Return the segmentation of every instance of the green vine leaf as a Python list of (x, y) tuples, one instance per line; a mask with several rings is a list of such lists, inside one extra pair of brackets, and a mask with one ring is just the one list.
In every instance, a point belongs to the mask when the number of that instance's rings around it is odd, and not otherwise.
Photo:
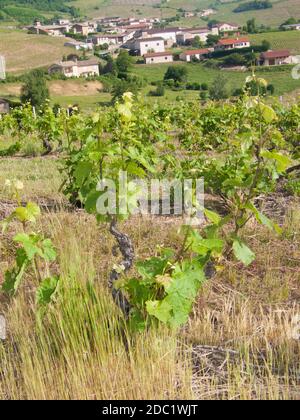
[(233, 248), (234, 254), (238, 260), (242, 262), (245, 266), (249, 266), (255, 259), (255, 255), (251, 249), (242, 241), (240, 239), (236, 239), (233, 243)]

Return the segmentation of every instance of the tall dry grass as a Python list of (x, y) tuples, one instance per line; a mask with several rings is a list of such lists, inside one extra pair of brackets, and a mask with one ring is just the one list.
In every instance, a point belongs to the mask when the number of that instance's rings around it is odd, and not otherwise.
[[(110, 252), (114, 242), (104, 227), (97, 227), (93, 219), (83, 213), (75, 214), (64, 213), (44, 215), (39, 228), (52, 237), (58, 250), (61, 279), (59, 292), (41, 328), (36, 322), (34, 296), (36, 281), (33, 274), (28, 277), (18, 296), (11, 300), (1, 299), (0, 312), (5, 314), (8, 326), (8, 339), (0, 345), (0, 398), (5, 399), (240, 399), (298, 399), (300, 395), (299, 342), (291, 337), (292, 320), (299, 312), (299, 248), (300, 228), (299, 211), (292, 212), (286, 223), (283, 238), (278, 239), (263, 229), (256, 226), (247, 233), (257, 254), (257, 262), (250, 268), (244, 269), (238, 264), (228, 263), (213, 281), (206, 283), (187, 326), (177, 333), (161, 328), (130, 337), (124, 328), (124, 321), (115, 306), (107, 290), (106, 283), (114, 258)], [(133, 237), (138, 257), (153, 255), (157, 244), (166, 245), (179, 243), (176, 225), (162, 221), (137, 219), (122, 226)], [(7, 239), (2, 242), (2, 255), (6, 255), (3, 271), (11, 256), (7, 251), (11, 245)]]

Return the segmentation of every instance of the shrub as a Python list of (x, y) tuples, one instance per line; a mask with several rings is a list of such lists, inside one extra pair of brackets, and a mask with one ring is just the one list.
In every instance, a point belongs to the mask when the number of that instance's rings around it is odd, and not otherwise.
[(159, 84), (158, 84), (156, 89), (152, 91), (150, 91), (150, 96), (159, 97), (163, 97), (165, 94), (165, 88), (162, 82)]
[(176, 82), (185, 82), (187, 79), (188, 71), (186, 67), (180, 66), (170, 66), (167, 70), (166, 74), (165, 72), (164, 80), (173, 80)]

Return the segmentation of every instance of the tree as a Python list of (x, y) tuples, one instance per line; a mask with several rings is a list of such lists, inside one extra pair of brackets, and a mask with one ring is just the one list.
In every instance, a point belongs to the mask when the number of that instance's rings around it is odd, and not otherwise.
[(224, 64), (228, 66), (242, 66), (246, 64), (246, 63), (245, 59), (243, 55), (238, 53), (235, 53), (231, 54), (227, 57), (224, 60)]
[(267, 51), (271, 49), (271, 43), (267, 40), (263, 40), (262, 42), (262, 46), (264, 51)]
[(186, 82), (187, 78), (188, 72), (187, 68), (182, 66), (169, 66), (166, 73), (165, 72), (164, 80), (173, 80), (176, 82), (183, 83), (181, 82)]
[(212, 35), (210, 33), (207, 37), (207, 46), (212, 47), (217, 44), (220, 39), (220, 36), (216, 35)]
[(34, 107), (38, 108), (42, 107), (45, 102), (50, 96), (49, 91), (47, 85), (45, 76), (42, 70), (34, 70), (29, 73), (26, 79), (24, 86), (22, 88), (21, 96), (21, 100), (23, 103), (30, 102)]
[(150, 92), (150, 96), (159, 97), (163, 97), (165, 94), (165, 88), (162, 82), (159, 82), (157, 85), (156, 89)]
[(250, 33), (256, 33), (257, 29), (256, 26), (256, 22), (255, 18), (253, 18), (247, 21), (247, 32)]
[(195, 48), (202, 48), (203, 46), (203, 44), (200, 38), (200, 36), (196, 36), (193, 40), (192, 42), (192, 46)]
[(113, 58), (109, 55), (107, 57), (107, 62), (103, 68), (102, 73), (103, 74), (110, 74), (116, 76), (118, 72), (117, 64), (116, 63)]
[(257, 60), (258, 58), (258, 54), (257, 54), (253, 52), (249, 52), (244, 55), (245, 60), (247, 65), (250, 66), (256, 65)]
[(135, 96), (138, 92), (139, 88), (137, 84), (133, 82), (129, 82), (125, 80), (117, 80), (112, 89), (112, 102), (114, 103), (120, 99), (121, 99), (124, 94), (124, 93), (129, 92), (133, 93)]
[(131, 68), (132, 66), (132, 58), (126, 50), (121, 50), (117, 58), (116, 63), (117, 68), (119, 73), (122, 74), (127, 74)]
[(229, 97), (229, 93), (227, 87), (228, 80), (222, 75), (221, 76), (215, 79), (209, 91), (209, 92), (211, 99), (218, 100), (226, 99)]

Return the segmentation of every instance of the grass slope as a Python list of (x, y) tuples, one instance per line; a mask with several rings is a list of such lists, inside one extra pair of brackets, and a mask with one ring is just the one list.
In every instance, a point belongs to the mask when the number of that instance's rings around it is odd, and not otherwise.
[(41, 67), (49, 65), (58, 60), (61, 60), (64, 54), (68, 54), (71, 50), (63, 46), (66, 41), (66, 38), (62, 38), (39, 35), (31, 35), (22, 30), (12, 30), (0, 28), (0, 54), (6, 57), (7, 71), (14, 73), (21, 73), (33, 68)]
[[(274, 8), (265, 10), (252, 11), (241, 13), (232, 13), (239, 2), (218, 1), (212, 4), (211, 0), (170, 0), (160, 9), (152, 6), (158, 2), (150, 0), (77, 0), (71, 3), (71, 4), (81, 9), (84, 14), (90, 17), (101, 16), (110, 16), (114, 15), (121, 16), (159, 16), (168, 17), (176, 15), (178, 9), (192, 10), (208, 8), (212, 6), (217, 7), (217, 12), (212, 18), (224, 21), (235, 22), (241, 24), (245, 24), (247, 20), (253, 17), (261, 24), (272, 26), (277, 26), (290, 17), (300, 18), (299, 0), (271, 0)], [(205, 24), (205, 20), (192, 18), (181, 20), (180, 24), (188, 26), (199, 25)]]
[(254, 45), (261, 45), (263, 40), (268, 40), (271, 44), (271, 49), (288, 49), (294, 54), (300, 54), (300, 31), (287, 31), (285, 32), (279, 32), (269, 33), (250, 35), (251, 40)]

